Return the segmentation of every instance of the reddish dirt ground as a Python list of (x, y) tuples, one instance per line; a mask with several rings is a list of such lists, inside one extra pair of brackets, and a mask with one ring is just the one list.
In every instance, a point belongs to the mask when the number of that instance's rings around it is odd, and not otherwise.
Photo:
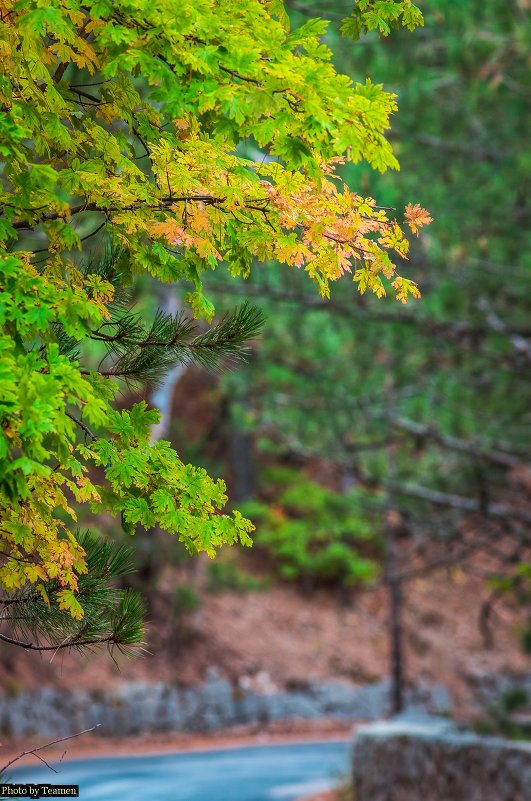
[[(204, 735), (182, 733), (141, 735), (111, 740), (90, 734), (51, 745), (38, 753), (48, 761), (123, 755), (150, 754), (158, 754), (193, 751), (207, 751), (246, 746), (279, 744), (297, 742), (345, 741), (351, 738), (353, 730), (351, 725), (338, 725), (338, 721), (326, 720), (318, 721), (290, 721), (254, 726), (236, 727), (224, 733), (215, 733)], [(0, 743), (0, 766), (30, 749), (44, 745), (46, 741), (38, 740), (29, 741), (26, 737), (20, 742)], [(25, 764), (31, 765), (36, 763), (37, 758), (30, 753), (17, 760), (17, 766)]]
[(300, 799), (300, 801), (338, 801), (337, 794), (332, 791), (324, 792), (316, 794), (311, 796), (307, 796), (303, 799)]
[[(247, 593), (225, 592), (218, 594), (201, 593), (201, 605), (181, 623), (174, 619), (163, 602), (154, 605), (146, 656), (131, 660), (118, 655), (115, 663), (104, 650), (86, 657), (61, 651), (52, 656), (28, 653), (4, 644), (0, 645), (0, 680), (5, 692), (14, 693), (45, 684), (67, 688), (79, 687), (99, 688), (133, 680), (168, 681), (190, 686), (203, 680), (208, 670), (215, 667), (221, 676), (267, 693), (312, 680), (332, 679), (362, 683), (375, 681), (388, 675), (388, 649), (386, 631), (386, 598), (383, 589), (360, 593), (349, 607), (341, 606), (333, 596), (321, 590), (308, 599), (291, 586), (275, 586), (267, 590)], [(404, 619), (407, 676), (410, 682), (445, 685), (450, 689), (457, 717), (470, 713), (470, 688), (475, 679), (485, 674), (529, 671), (530, 659), (519, 650), (518, 633), (522, 623), (516, 609), (498, 606), (493, 622), (493, 645), (485, 648), (477, 623), (481, 602), (485, 595), (483, 581), (456, 573), (442, 572), (412, 582), (407, 586)], [(175, 581), (175, 574), (168, 571), (158, 586), (169, 590)]]

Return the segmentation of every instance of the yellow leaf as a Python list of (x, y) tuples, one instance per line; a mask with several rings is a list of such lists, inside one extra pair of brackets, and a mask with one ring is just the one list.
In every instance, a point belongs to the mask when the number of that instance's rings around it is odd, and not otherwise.
[(62, 590), (57, 593), (57, 598), (60, 609), (70, 612), (73, 618), (80, 620), (83, 618), (84, 614), (83, 608), (77, 599), (72, 590)]

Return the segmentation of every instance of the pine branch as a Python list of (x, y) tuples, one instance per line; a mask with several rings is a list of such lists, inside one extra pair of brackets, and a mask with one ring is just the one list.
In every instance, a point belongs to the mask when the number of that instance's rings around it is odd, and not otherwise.
[(149, 329), (145, 329), (139, 315), (128, 313), (111, 322), (115, 333), (108, 333), (101, 328), (92, 332), (92, 338), (105, 343), (109, 352), (115, 359), (113, 367), (108, 370), (100, 370), (100, 375), (121, 377), (130, 383), (138, 383), (158, 386), (166, 373), (178, 363), (185, 365), (196, 363), (208, 369), (219, 369), (221, 362), (225, 362), (224, 367), (229, 367), (246, 358), (249, 351), (245, 343), (257, 336), (264, 322), (264, 316), (258, 308), (245, 303), (241, 307), (225, 315), (219, 323), (203, 333), (197, 334), (197, 325), (183, 314), (173, 315), (158, 311)]
[(67, 648), (78, 648), (88, 646), (92, 646), (114, 641), (112, 636), (96, 639), (90, 639), (84, 640), (81, 638), (75, 638), (57, 644), (49, 645), (41, 645), (34, 643), (21, 641), (2, 634), (0, 632), (0, 641), (20, 647), (27, 650), (44, 651), (55, 651)]
[(61, 609), (58, 602), (58, 593), (63, 589), (57, 581), (45, 582), (44, 588), (49, 604), (30, 585), (11, 597), (0, 601), (3, 609), (8, 613), (8, 607), (16, 604), (16, 616), (7, 617), (0, 612), (0, 623), (10, 622), (13, 636), (0, 633), (0, 640), (28, 650), (47, 651), (69, 648), (84, 649), (103, 644), (118, 647), (122, 652), (133, 646), (140, 646), (143, 636), (143, 620), (145, 605), (141, 596), (131, 590), (119, 590), (109, 585), (112, 581), (133, 571), (132, 549), (104, 541), (88, 532), (78, 534), (78, 541), (86, 553), (88, 572), (79, 576), (77, 598), (85, 613), (81, 621), (75, 620), (69, 610)]
[(261, 310), (245, 302), (235, 312), (226, 314), (217, 326), (198, 336), (189, 343), (190, 354), (191, 360), (196, 359), (210, 369), (215, 368), (220, 359), (226, 359), (233, 363), (244, 360), (248, 355), (248, 349), (244, 344), (258, 335), (265, 322), (265, 318)]
[[(124, 274), (128, 272), (127, 264), (122, 262), (122, 253), (116, 248), (108, 247), (102, 256), (86, 260), (79, 266), (84, 275), (96, 274), (113, 285), (115, 292), (113, 300), (108, 306), (112, 318), (90, 332), (90, 339), (104, 344), (113, 363), (111, 367), (97, 370), (102, 376), (122, 378), (130, 385), (159, 386), (168, 372), (177, 364), (188, 365), (195, 363), (207, 369), (229, 368), (246, 359), (249, 352), (246, 343), (258, 335), (265, 319), (261, 311), (246, 301), (237, 309), (226, 314), (220, 321), (205, 332), (200, 332), (197, 323), (183, 314), (174, 315), (158, 310), (149, 326), (131, 306), (131, 292), (123, 288)], [(52, 328), (61, 353), (76, 361), (81, 354), (76, 340), (68, 336), (60, 325)], [(95, 437), (82, 422), (71, 417), (89, 437)], [(86, 376), (90, 370), (81, 370)]]

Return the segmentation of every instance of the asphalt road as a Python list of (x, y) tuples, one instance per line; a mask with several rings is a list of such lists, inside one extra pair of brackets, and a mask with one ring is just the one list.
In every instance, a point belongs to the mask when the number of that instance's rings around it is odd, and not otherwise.
[(82, 801), (293, 801), (303, 795), (331, 787), (346, 773), (348, 764), (348, 743), (320, 743), (250, 747), (197, 753), (181, 753), (172, 755), (99, 758), (66, 762), (62, 764), (52, 763), (60, 772), (56, 774), (42, 766), (22, 768), (11, 772), (11, 781), (35, 784), (78, 784)]

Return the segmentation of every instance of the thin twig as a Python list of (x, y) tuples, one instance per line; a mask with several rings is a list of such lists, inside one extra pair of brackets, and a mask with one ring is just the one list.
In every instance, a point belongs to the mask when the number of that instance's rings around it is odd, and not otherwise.
[(92, 727), (76, 733), (55, 740), (45, 744), (23, 752), (11, 760), (0, 769), (0, 775), (4, 773), (11, 765), (25, 756), (32, 755), (36, 756), (43, 761), (41, 757), (38, 756), (36, 752), (42, 750), (58, 743), (73, 739), (84, 734), (93, 732), (103, 724), (99, 723)]
[(95, 442), (97, 438), (84, 423), (68, 412), (65, 412), (66, 416), (70, 418), (74, 422)]
[(77, 640), (75, 639), (67, 640), (57, 645), (37, 645), (34, 643), (28, 643), (0, 634), (0, 640), (27, 650), (44, 651), (55, 651), (66, 648), (82, 646), (98, 645), (111, 642), (115, 642), (116, 638), (114, 634), (100, 639)]

